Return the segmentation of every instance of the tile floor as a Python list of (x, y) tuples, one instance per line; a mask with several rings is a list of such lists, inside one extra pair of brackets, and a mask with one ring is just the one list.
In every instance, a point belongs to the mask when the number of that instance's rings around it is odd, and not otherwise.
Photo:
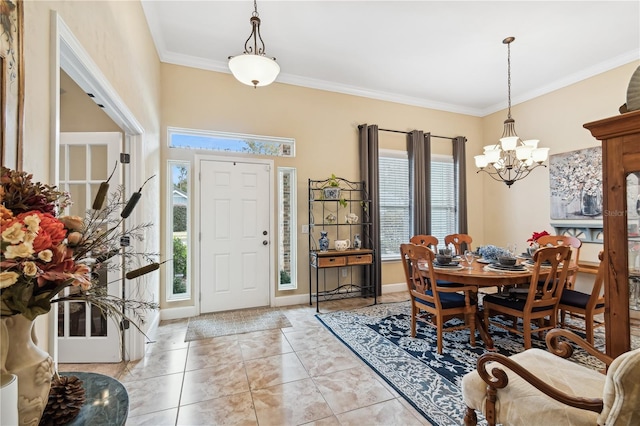
[[(154, 336), (143, 359), (135, 362), (115, 364), (60, 364), (59, 371), (92, 371), (112, 376), (123, 382), (129, 392), (130, 408), (127, 425), (334, 425), (430, 425), (427, 421), (388, 385), (327, 330), (315, 317), (315, 306), (298, 305), (282, 308), (293, 327), (184, 342), (187, 320), (163, 321)], [(321, 303), (322, 312), (372, 304), (372, 299), (355, 298)], [(379, 300), (383, 302), (407, 300), (405, 291), (383, 295)]]

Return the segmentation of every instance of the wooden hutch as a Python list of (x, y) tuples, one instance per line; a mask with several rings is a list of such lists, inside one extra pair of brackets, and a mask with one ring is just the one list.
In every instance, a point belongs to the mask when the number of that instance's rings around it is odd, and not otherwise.
[(629, 285), (637, 287), (640, 277), (637, 248), (640, 244), (638, 229), (640, 225), (640, 194), (638, 188), (640, 184), (640, 110), (584, 124), (594, 137), (602, 141), (603, 169), (603, 220), (605, 260), (607, 267), (605, 282), (606, 354), (615, 357), (631, 349), (629, 298)]

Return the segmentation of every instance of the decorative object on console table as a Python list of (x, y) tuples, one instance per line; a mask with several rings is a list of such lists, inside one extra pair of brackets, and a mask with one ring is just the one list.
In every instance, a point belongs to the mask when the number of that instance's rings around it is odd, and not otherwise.
[(360, 250), (362, 243), (359, 234), (355, 234), (353, 242), (353, 249), (356, 250)]
[(322, 231), (320, 232), (321, 236), (319, 242), (320, 251), (323, 252), (327, 252), (329, 247), (329, 240), (327, 236), (327, 231)]
[[(332, 299), (358, 296), (371, 297), (377, 302), (376, 290), (368, 277), (372, 274), (372, 267), (374, 260), (373, 250), (366, 248), (371, 246), (370, 238), (369, 199), (364, 182), (351, 181), (337, 177), (333, 174), (327, 180), (309, 180), (308, 186), (309, 218), (309, 288), (310, 306), (316, 298), (318, 312), (320, 301)], [(325, 195), (325, 189), (340, 188), (340, 198), (328, 199)], [(334, 240), (333, 249), (328, 249), (330, 240)], [(321, 218), (320, 222), (315, 218)], [(315, 292), (313, 283), (315, 280)]]
[[(33, 330), (33, 320), (39, 315), (48, 313), (52, 303), (71, 301), (87, 302), (100, 309), (103, 315), (118, 320), (127, 319), (136, 327), (146, 309), (157, 309), (156, 303), (126, 299), (108, 294), (107, 289), (98, 279), (99, 272), (108, 268), (128, 267), (140, 255), (131, 248), (122, 248), (120, 244), (122, 236), (140, 240), (150, 223), (123, 229), (125, 211), (130, 213), (137, 197), (131, 197), (126, 203), (122, 189), (116, 192), (103, 209), (88, 211), (85, 218), (57, 214), (70, 204), (70, 197), (52, 186), (32, 181), (32, 175), (2, 167), (0, 178), (0, 228), (1, 232), (0, 281), (1, 348), (0, 371), (18, 376), (19, 412), (20, 424), (38, 424), (46, 404), (53, 372), (53, 364), (50, 355), (38, 347)], [(127, 274), (156, 269), (157, 262)], [(142, 253), (142, 257), (150, 261), (156, 255)], [(117, 254), (122, 260), (113, 264), (108, 263)], [(100, 186), (108, 188), (108, 180)], [(103, 199), (95, 202), (102, 207)], [(107, 190), (97, 192), (105, 196)], [(121, 217), (114, 217), (122, 209)], [(73, 290), (64, 295), (65, 289)], [(137, 321), (130, 318), (129, 311)]]

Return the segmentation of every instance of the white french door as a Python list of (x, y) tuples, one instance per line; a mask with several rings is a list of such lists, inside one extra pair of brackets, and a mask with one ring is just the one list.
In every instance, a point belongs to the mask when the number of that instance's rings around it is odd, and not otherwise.
[(270, 232), (271, 214), (270, 210), (271, 176), (271, 168), (269, 164), (232, 161), (202, 159), (199, 163), (200, 169), (199, 195), (200, 199), (200, 271), (201, 313), (214, 312), (253, 307), (268, 306), (270, 302), (271, 237)]
[[(122, 166), (119, 161), (122, 144), (122, 134), (115, 132), (107, 133), (60, 133), (60, 169), (59, 184), (60, 188), (70, 193), (73, 204), (65, 214), (84, 217), (86, 211), (92, 207), (93, 200), (101, 183), (106, 180), (116, 166), (116, 170), (109, 182), (111, 190), (115, 190), (122, 182)], [(121, 362), (121, 335), (118, 324), (102, 315), (100, 309), (84, 302), (66, 302), (58, 304), (58, 360), (62, 363), (82, 363), (87, 362), (98, 363)], [(107, 271), (99, 276), (101, 283), (108, 286), (109, 295), (121, 296), (122, 288), (120, 271)]]

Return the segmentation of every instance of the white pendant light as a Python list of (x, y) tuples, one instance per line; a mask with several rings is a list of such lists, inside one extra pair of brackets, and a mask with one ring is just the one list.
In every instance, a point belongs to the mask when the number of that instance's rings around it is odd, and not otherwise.
[[(245, 42), (245, 48), (243, 53), (239, 55), (229, 57), (229, 69), (237, 80), (244, 84), (256, 87), (269, 85), (274, 81), (280, 72), (280, 68), (275, 59), (265, 56), (265, 45), (260, 33), (260, 27), (261, 21), (258, 14), (256, 0), (254, 0), (254, 11), (250, 20), (252, 27), (252, 31), (249, 37)], [(249, 43), (253, 38), (253, 46)]]

